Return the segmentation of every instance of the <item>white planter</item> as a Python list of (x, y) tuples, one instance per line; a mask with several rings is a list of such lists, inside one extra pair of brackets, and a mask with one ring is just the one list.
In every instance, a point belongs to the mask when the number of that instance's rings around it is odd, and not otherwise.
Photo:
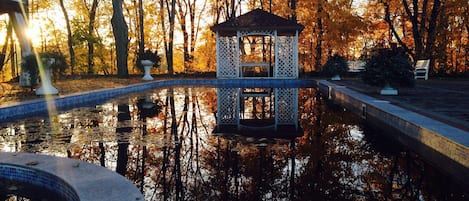
[(389, 82), (386, 82), (384, 87), (383, 88), (380, 92), (381, 95), (398, 95), (398, 90), (395, 89), (390, 86)]
[(336, 81), (341, 80), (340, 75), (336, 74), (338, 75), (333, 76), (331, 79), (331, 80)]
[(154, 63), (150, 60), (142, 60), (141, 63), (144, 67), (145, 73), (142, 79), (143, 80), (148, 81), (153, 80), (153, 78), (150, 73), (151, 69), (151, 67), (152, 67)]
[(36, 90), (36, 95), (54, 95), (58, 94), (58, 90), (51, 84), (51, 69), (49, 68), (52, 63), (55, 62), (55, 59), (51, 58), (47, 59), (43, 59), (43, 73), (40, 73), (41, 81), (41, 87)]

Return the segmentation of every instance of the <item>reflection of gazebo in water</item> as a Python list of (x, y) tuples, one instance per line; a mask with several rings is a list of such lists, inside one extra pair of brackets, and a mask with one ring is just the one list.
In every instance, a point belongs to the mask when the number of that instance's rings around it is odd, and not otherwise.
[(290, 20), (283, 18), (260, 9), (256, 9), (245, 14), (222, 23), (212, 26), (211, 30), (217, 33), (216, 41), (217, 43), (217, 78), (223, 78), (268, 77), (290, 79), (298, 78), (298, 34), (303, 30), (304, 26)]
[(300, 136), (302, 132), (298, 124), (298, 88), (217, 88), (217, 126), (214, 133), (237, 133), (247, 135), (269, 137), (295, 137)]

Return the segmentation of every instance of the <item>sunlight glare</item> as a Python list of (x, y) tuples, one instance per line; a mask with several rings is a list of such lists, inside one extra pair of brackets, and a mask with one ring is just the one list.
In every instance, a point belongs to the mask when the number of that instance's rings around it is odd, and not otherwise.
[(36, 27), (28, 27), (25, 32), (26, 35), (31, 42), (33, 46), (36, 44), (40, 44), (41, 42), (41, 29)]

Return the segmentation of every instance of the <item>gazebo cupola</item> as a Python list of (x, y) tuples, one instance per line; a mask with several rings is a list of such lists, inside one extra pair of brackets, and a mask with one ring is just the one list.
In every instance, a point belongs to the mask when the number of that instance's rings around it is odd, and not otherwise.
[(298, 35), (304, 29), (303, 25), (281, 17), (260, 9), (256, 9), (247, 13), (219, 24), (212, 26), (211, 30), (216, 33), (217, 63), (217, 78), (234, 78), (263, 77), (289, 79), (293, 79), (298, 78)]

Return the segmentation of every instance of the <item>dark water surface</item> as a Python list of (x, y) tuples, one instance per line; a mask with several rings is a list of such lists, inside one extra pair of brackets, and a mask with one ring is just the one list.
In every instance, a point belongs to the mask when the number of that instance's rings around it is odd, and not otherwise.
[[(360, 118), (339, 107), (327, 105), (315, 89), (303, 88), (298, 90), (298, 114), (302, 135), (296, 138), (291, 137), (294, 132), (284, 131), (283, 138), (255, 137), (256, 131), (251, 131), (248, 136), (228, 133), (214, 134), (218, 109), (217, 94), (217, 88), (174, 88), (156, 90), (121, 97), (92, 108), (79, 108), (46, 117), (36, 117), (0, 124), (0, 150), (7, 152), (32, 152), (78, 159), (106, 167), (124, 175), (139, 187), (147, 200), (468, 200), (468, 187), (461, 186), (449, 177), (432, 167), (409, 149), (382, 135), (384, 131), (375, 130), (363, 125)], [(275, 98), (270, 95), (266, 97), (243, 97), (243, 118), (258, 119), (273, 119)]]
[(20, 182), (13, 180), (4, 179), (0, 179), (0, 200), (16, 201), (24, 201), (28, 200), (35, 201), (66, 201), (66, 199), (57, 193), (53, 191), (42, 188), (35, 185), (32, 185), (26, 182)]

